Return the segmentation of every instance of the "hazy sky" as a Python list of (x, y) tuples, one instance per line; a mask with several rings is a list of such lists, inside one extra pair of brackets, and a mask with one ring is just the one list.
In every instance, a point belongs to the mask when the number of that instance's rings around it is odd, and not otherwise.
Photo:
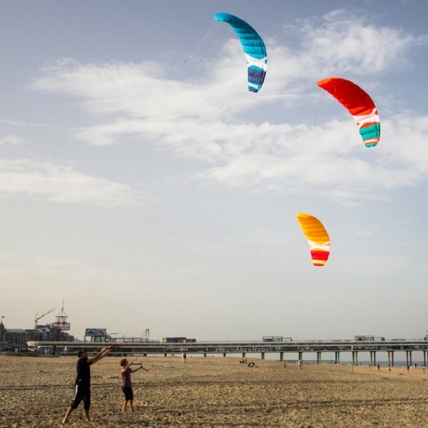
[[(398, 338), (423, 338), (428, 328), (427, 302), (428, 180), (428, 110), (426, 81), (428, 54), (425, 0), (375, 1), (312, 0), (158, 1), (69, 0), (3, 1), (0, 28), (0, 279), (1, 313), (7, 328), (32, 328), (36, 314), (56, 309), (40, 321), (53, 323), (64, 299), (72, 334), (82, 339), (85, 327), (105, 328), (116, 335), (139, 336), (149, 327), (152, 340), (168, 336), (183, 336), (206, 340), (260, 339), (265, 335), (281, 335), (301, 339), (344, 339), (363, 334)], [(331, 76), (341, 76), (362, 86), (374, 99), (381, 117), (382, 137), (376, 148), (365, 148), (352, 117), (333, 97), (315, 85), (318, 80)], [(268, 53), (268, 69), (264, 86), (257, 95), (248, 91), (245, 57), (235, 34), (227, 24), (214, 22), (216, 12), (229, 12), (249, 22), (264, 39)], [(323, 222), (331, 237), (331, 257), (324, 268), (312, 266), (309, 248), (295, 217), (298, 211), (312, 214)]]

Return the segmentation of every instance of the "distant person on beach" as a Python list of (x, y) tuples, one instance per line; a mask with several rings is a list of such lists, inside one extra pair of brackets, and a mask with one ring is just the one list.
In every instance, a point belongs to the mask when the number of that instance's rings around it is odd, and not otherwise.
[(186, 356), (187, 358), (186, 352), (183, 351), (182, 354), (182, 360), (184, 364), (186, 361)]
[[(121, 385), (125, 398), (122, 408), (122, 412), (125, 412), (127, 407), (128, 403), (130, 404), (130, 410), (134, 412), (133, 405), (133, 392), (131, 378), (131, 374), (139, 370), (143, 370), (148, 371), (148, 369), (144, 368), (141, 363), (134, 363), (130, 362), (125, 358), (120, 361), (120, 365), (122, 366), (121, 372)], [(135, 369), (131, 369), (130, 365), (138, 365), (139, 367)]]
[(75, 384), (75, 393), (73, 401), (67, 409), (66, 413), (62, 421), (62, 424), (67, 423), (71, 412), (76, 409), (82, 400), (84, 404), (84, 412), (86, 421), (90, 421), (89, 411), (91, 402), (90, 391), (90, 366), (96, 363), (111, 351), (114, 347), (106, 347), (94, 356), (88, 357), (86, 349), (79, 350), (77, 355), (79, 359), (77, 363), (77, 374)]

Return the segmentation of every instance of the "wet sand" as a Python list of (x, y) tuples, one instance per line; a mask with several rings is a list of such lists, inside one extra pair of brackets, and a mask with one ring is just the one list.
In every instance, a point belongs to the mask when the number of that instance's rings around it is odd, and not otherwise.
[[(251, 368), (239, 363), (239, 358), (208, 357), (204, 359), (188, 356), (186, 364), (178, 357), (133, 357), (132, 361), (141, 362), (150, 372), (139, 371), (132, 375), (134, 390), (134, 412), (122, 413), (123, 396), (119, 382), (119, 357), (106, 357), (92, 367), (92, 392), (91, 423), (84, 421), (82, 404), (71, 415), (67, 426), (74, 427), (304, 427), (413, 427), (428, 427), (428, 388), (427, 373), (421, 368), (414, 369), (381, 367), (380, 372), (376, 367), (339, 365), (304, 365), (301, 371), (295, 364), (288, 363), (285, 369), (282, 362), (250, 358), (259, 368)], [(73, 396), (73, 386), (77, 357), (21, 357), (0, 355), (1, 374), (0, 389), (0, 426), (9, 428), (28, 427), (58, 427)]]

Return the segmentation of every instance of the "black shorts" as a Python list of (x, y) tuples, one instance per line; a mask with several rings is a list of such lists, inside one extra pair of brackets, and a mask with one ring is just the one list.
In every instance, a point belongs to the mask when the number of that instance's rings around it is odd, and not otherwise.
[(79, 385), (75, 385), (75, 393), (74, 398), (70, 406), (71, 408), (76, 409), (82, 400), (83, 400), (85, 410), (89, 410), (90, 406), (90, 385), (86, 385), (78, 384)]
[(133, 392), (132, 387), (122, 387), (122, 390), (125, 396), (125, 400), (128, 401), (132, 401), (133, 399)]

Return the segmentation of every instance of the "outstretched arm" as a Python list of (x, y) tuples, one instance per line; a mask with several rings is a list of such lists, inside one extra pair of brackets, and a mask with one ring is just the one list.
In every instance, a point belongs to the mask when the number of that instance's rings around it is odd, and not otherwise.
[(130, 363), (134, 365), (139, 365), (139, 367), (135, 369), (132, 370), (132, 372), (135, 372), (141, 369), (142, 369), (148, 372), (149, 370), (143, 367), (142, 364), (136, 363)]
[(88, 357), (88, 363), (92, 363), (93, 364), (100, 360), (101, 359), (110, 352), (113, 348), (114, 347), (108, 347), (101, 349), (101, 351), (94, 356), (90, 357)]

